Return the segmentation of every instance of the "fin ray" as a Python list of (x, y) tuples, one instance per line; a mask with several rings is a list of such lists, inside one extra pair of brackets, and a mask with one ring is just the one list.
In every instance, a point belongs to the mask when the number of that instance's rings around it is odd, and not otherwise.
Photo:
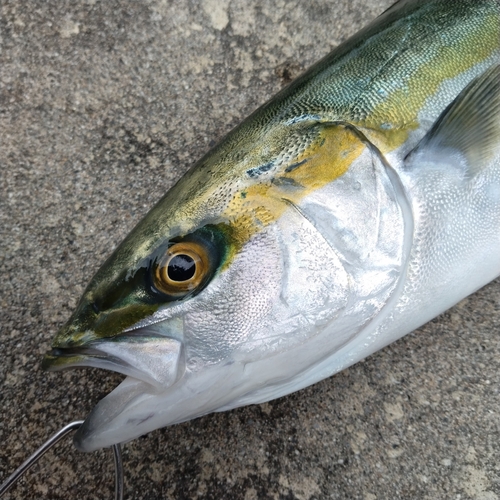
[(489, 162), (500, 146), (500, 64), (495, 64), (471, 82), (445, 110), (420, 142), (408, 155), (406, 161), (418, 154), (420, 159), (430, 156), (435, 158), (441, 156), (448, 151), (461, 153), (468, 163), (469, 174), (473, 175), (482, 170)]

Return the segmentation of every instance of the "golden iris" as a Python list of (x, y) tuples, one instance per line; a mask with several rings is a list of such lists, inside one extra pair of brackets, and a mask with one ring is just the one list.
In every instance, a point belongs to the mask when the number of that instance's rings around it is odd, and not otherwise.
[(203, 246), (195, 242), (179, 242), (169, 247), (166, 253), (155, 270), (154, 277), (154, 285), (161, 291), (171, 296), (179, 297), (187, 294), (197, 289), (204, 280), (210, 268), (209, 263), (209, 258), (207, 252)]

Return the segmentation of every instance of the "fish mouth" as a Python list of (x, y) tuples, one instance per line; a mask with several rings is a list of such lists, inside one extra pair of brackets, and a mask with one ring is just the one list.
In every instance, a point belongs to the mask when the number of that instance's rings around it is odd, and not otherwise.
[(182, 342), (176, 338), (162, 336), (152, 332), (146, 327), (113, 338), (96, 340), (82, 346), (70, 347), (62, 347), (54, 346), (45, 356), (42, 363), (42, 369), (49, 371), (58, 371), (68, 369), (84, 367), (98, 368), (117, 372), (149, 384), (154, 387), (163, 389), (175, 383), (182, 374), (183, 360), (183, 349)]

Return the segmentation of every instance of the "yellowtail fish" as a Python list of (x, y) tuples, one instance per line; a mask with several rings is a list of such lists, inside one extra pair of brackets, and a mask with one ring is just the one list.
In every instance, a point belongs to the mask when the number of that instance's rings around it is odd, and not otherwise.
[(132, 439), (154, 429), (247, 404), (264, 402), (300, 389), (340, 371), (417, 328), (500, 274), (500, 8), (497, 0), (400, 0), (369, 26), (343, 44), (253, 114), (204, 157), (165, 196), (134, 229), (93, 277), (73, 315), (58, 333), (42, 365), (50, 370), (78, 367), (104, 368), (126, 374), (125, 380), (96, 406), (75, 437), (75, 445), (86, 452)]

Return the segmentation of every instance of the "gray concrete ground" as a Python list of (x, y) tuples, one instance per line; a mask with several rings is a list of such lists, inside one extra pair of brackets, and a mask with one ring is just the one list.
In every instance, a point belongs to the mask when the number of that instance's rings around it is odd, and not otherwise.
[[(0, 262), (1, 338), (0, 385), (0, 481), (51, 434), (70, 421), (84, 417), (121, 377), (92, 370), (50, 374), (42, 372), (39, 364), (58, 327), (67, 319), (89, 278), (112, 249), (183, 172), (231, 128), (304, 69), (384, 10), (392, 0), (324, 0), (304, 1), (262, 0), (40, 1), (25, 2), (4, 0), (0, 6), (1, 37), (0, 70)], [(338, 375), (298, 393), (273, 402), (206, 417), (149, 434), (124, 446), (126, 498), (143, 499), (413, 499), (495, 500), (500, 498), (500, 284), (498, 280), (413, 334)], [(69, 439), (49, 453), (6, 498), (100, 499), (113, 497), (113, 468), (110, 450), (87, 454), (76, 452)]]

